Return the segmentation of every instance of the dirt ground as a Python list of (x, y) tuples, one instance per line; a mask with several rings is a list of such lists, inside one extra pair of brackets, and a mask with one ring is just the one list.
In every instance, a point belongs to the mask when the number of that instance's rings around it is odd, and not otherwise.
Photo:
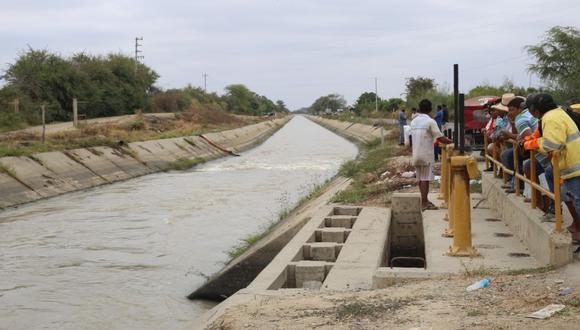
[[(465, 287), (482, 278), (484, 274), (475, 276), (461, 275), (423, 280), (405, 280), (385, 289), (371, 291), (326, 293), (316, 292), (304, 292), (286, 296), (262, 296), (247, 304), (234, 306), (212, 324), (208, 329), (465, 329), (577, 329), (580, 321), (580, 292), (575, 291), (565, 296), (559, 296), (560, 288), (573, 285), (561, 281), (557, 270), (541, 273), (531, 272), (526, 275), (485, 275), (492, 280), (490, 287), (467, 293)], [(564, 310), (545, 320), (526, 318), (529, 314), (551, 304), (562, 304), (567, 305)]]

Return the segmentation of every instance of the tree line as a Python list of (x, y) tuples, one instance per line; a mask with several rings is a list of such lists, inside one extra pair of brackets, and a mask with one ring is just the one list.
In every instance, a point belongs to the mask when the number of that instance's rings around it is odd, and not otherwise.
[(0, 77), (5, 83), (0, 90), (0, 130), (11, 129), (40, 122), (40, 105), (45, 105), (47, 112), (47, 121), (68, 121), (72, 119), (72, 104), (75, 97), (78, 101), (79, 112), (88, 118), (115, 116), (134, 113), (138, 110), (145, 112), (174, 112), (203, 107), (248, 115), (262, 115), (274, 112), (288, 112), (284, 102), (279, 100), (275, 102), (250, 90), (246, 86), (239, 84), (227, 86), (223, 95), (205, 92), (202, 88), (189, 86), (179, 89), (163, 90), (155, 85), (159, 76), (153, 69), (123, 54), (113, 53), (103, 56), (90, 54), (83, 52), (66, 57), (44, 50), (29, 48), (17, 57), (8, 67)]

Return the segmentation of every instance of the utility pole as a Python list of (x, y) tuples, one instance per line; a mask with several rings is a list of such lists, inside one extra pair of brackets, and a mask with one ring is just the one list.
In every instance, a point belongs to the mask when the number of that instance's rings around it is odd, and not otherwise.
[(208, 93), (207, 92), (207, 79), (208, 75), (207, 73), (203, 73), (202, 76), (204, 80), (204, 92)]
[[(375, 77), (375, 110), (378, 114), (378, 79), (379, 78)], [(380, 127), (381, 125), (381, 145), (385, 144), (384, 143), (384, 124), (381, 119)]]
[(73, 98), (73, 127), (78, 128), (78, 102), (77, 98)]
[(138, 54), (142, 53), (142, 51), (138, 48), (142, 46), (142, 44), (139, 44), (139, 41), (143, 41), (143, 37), (136, 37), (135, 40), (135, 59), (134, 57), (135, 63), (135, 77), (137, 74), (139, 61), (140, 59), (144, 59), (144, 56)]
[(45, 142), (46, 123), (45, 121), (45, 106), (43, 103), (41, 106), (42, 130), (42, 134), (41, 138), (43, 145)]

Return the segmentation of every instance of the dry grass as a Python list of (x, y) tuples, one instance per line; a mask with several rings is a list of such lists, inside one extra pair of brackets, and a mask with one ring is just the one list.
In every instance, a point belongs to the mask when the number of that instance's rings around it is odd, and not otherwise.
[(0, 135), (0, 157), (7, 156), (27, 156), (39, 152), (62, 150), (100, 146), (109, 146), (114, 147), (120, 144), (139, 141), (179, 137), (205, 133), (212, 131), (231, 129), (261, 121), (261, 117), (247, 117), (241, 118), (218, 109), (205, 109), (191, 110), (176, 114), (175, 118), (159, 117), (152, 114), (139, 114), (129, 122), (83, 125), (77, 130), (63, 131), (46, 135), (46, 143), (41, 143), (41, 137), (37, 134), (19, 132), (7, 135)]

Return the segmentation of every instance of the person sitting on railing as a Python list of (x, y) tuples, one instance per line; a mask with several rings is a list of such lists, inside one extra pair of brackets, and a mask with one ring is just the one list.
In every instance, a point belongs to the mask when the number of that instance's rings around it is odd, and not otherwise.
[(537, 139), (532, 139), (524, 143), (524, 147), (529, 150), (537, 149), (541, 152), (547, 152), (560, 151), (560, 157), (559, 166), (561, 178), (564, 182), (565, 194), (571, 201), (574, 207), (571, 211), (573, 215), (573, 224), (568, 228), (575, 238), (580, 234), (580, 213), (580, 131), (574, 122), (566, 112), (561, 108), (557, 106), (550, 94), (539, 94), (534, 97), (532, 106), (538, 113), (541, 123), (541, 127), (540, 132), (542, 136)]
[[(498, 116), (501, 118), (496, 125), (496, 130), (492, 136), (494, 136), (494, 142), (501, 143), (510, 138), (510, 134), (514, 131), (507, 115), (509, 110), (507, 104), (515, 98), (515, 94), (511, 93), (507, 93), (502, 96), (501, 102), (491, 107), (498, 110)], [(500, 157), (502, 163), (507, 169), (512, 170), (514, 169), (513, 154), (513, 146), (507, 148), (501, 152)], [(506, 188), (506, 193), (515, 193), (513, 177), (508, 175), (509, 185), (502, 186), (502, 188)], [(523, 161), (520, 156), (518, 160), (520, 165)]]
[[(506, 132), (505, 134), (508, 138), (518, 141), (518, 155), (520, 159), (524, 159), (523, 164), (523, 171), (528, 179), (530, 176), (530, 164), (529, 153), (524, 152), (524, 149), (520, 147), (526, 137), (531, 135), (539, 126), (539, 121), (528, 110), (526, 106), (526, 98), (518, 96), (508, 103), (508, 116), (514, 123), (517, 133)], [(537, 175), (544, 173), (544, 169), (549, 165), (549, 160), (546, 153), (538, 153), (535, 159), (536, 163)], [(545, 211), (550, 203), (545, 203), (541, 197), (541, 193), (537, 190), (536, 194), (539, 208)], [(510, 154), (513, 163), (513, 148), (511, 155)], [(522, 171), (522, 166), (519, 166), (520, 174)]]

